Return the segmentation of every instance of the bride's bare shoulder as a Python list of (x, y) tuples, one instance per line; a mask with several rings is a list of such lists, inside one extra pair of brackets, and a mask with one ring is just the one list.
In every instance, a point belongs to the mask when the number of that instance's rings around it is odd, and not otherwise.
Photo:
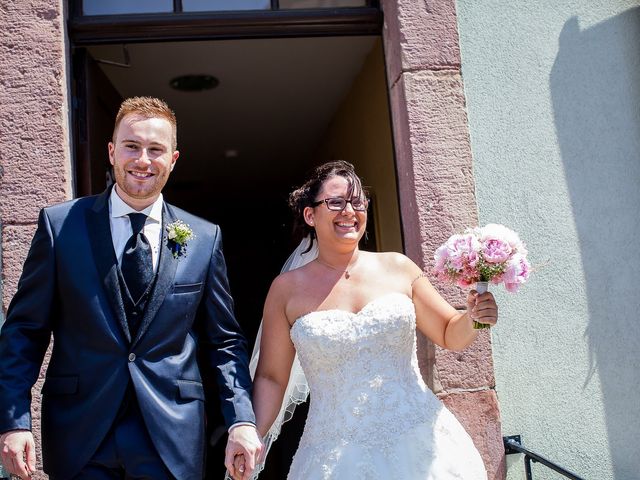
[(308, 265), (305, 265), (298, 268), (279, 274), (273, 281), (268, 295), (277, 295), (286, 294), (287, 298), (291, 296), (292, 292), (296, 290), (302, 283), (303, 285), (308, 275)]
[(376, 262), (381, 267), (391, 272), (404, 273), (412, 273), (419, 269), (413, 261), (403, 254), (396, 252), (367, 252), (367, 254), (371, 259), (371, 261)]

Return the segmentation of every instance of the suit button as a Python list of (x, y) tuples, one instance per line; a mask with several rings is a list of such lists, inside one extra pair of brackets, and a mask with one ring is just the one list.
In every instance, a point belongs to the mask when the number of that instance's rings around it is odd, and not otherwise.
[(134, 362), (136, 360), (136, 356), (135, 353), (130, 353), (128, 357), (129, 362)]

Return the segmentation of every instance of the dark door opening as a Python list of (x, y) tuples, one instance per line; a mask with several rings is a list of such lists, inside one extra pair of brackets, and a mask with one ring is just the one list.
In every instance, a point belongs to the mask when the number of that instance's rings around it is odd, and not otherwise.
[[(402, 251), (396, 182), (381, 41), (378, 36), (230, 40), (99, 45), (77, 48), (73, 58), (78, 110), (75, 115), (78, 194), (99, 193), (110, 179), (106, 145), (112, 134), (113, 118), (121, 97), (149, 95), (166, 99), (178, 117), (178, 145), (181, 155), (164, 192), (167, 201), (221, 225), (230, 282), (238, 319), (253, 345), (266, 292), (292, 249), (291, 218), (287, 205), (288, 192), (301, 183), (306, 173), (316, 164), (338, 157), (353, 162), (373, 195), (368, 249)], [(284, 479), (305, 423), (306, 407), (300, 407), (272, 448), (262, 479)], [(223, 478), (224, 433), (209, 450), (208, 478)], [(209, 89), (179, 90), (172, 86), (187, 74), (214, 77), (218, 86)], [(212, 431), (223, 422), (213, 399), (209, 404), (209, 426)]]

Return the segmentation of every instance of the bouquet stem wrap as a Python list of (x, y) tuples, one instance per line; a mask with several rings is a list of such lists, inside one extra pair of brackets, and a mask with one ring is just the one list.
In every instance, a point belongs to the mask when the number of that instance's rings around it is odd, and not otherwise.
[[(487, 281), (479, 281), (476, 283), (475, 290), (476, 290), (479, 295), (488, 291), (488, 286), (489, 282)], [(482, 329), (486, 329), (490, 328), (490, 325), (488, 324), (481, 323), (474, 320), (473, 323), (473, 328), (478, 330)]]

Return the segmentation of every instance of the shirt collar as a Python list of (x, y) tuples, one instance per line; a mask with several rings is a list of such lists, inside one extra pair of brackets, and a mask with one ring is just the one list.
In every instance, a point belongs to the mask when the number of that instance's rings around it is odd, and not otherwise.
[(109, 202), (110, 208), (110, 214), (112, 218), (124, 217), (130, 213), (143, 213), (156, 222), (161, 223), (162, 219), (163, 196), (161, 192), (155, 202), (143, 210), (139, 212), (124, 202), (117, 193), (115, 186), (111, 191)]

